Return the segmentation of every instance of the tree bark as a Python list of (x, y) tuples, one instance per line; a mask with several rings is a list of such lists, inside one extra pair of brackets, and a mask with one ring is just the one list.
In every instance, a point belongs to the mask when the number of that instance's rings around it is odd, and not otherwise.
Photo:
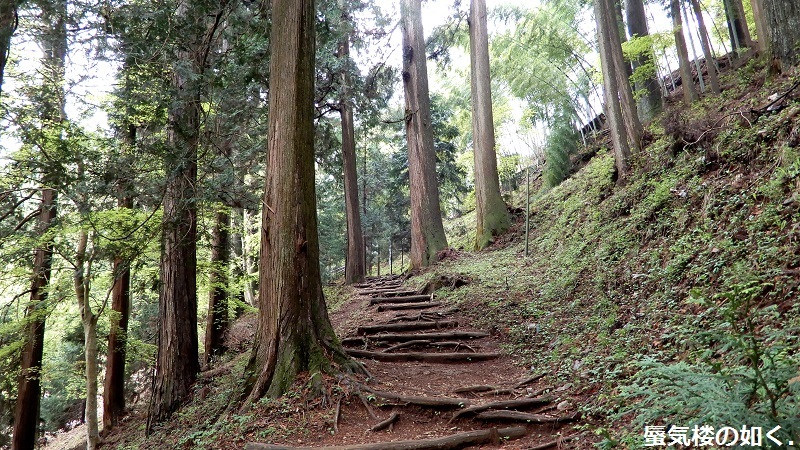
[(416, 269), (424, 267), (435, 261), (437, 252), (447, 247), (447, 243), (442, 221), (436, 170), (436, 158), (433, 140), (424, 38), (421, 19), (421, 0), (403, 0), (401, 6), (401, 21), (403, 41), (403, 69), (402, 74), (405, 96), (405, 115), (408, 152), (411, 213), (411, 246), (410, 257), (412, 269)]
[(0, 96), (2, 96), (2, 90), (4, 74), (4, 70), (6, 65), (10, 49), (10, 44), (11, 38), (16, 28), (17, 16), (17, 0), (0, 0)]
[(209, 276), (210, 288), (205, 340), (205, 360), (206, 366), (210, 365), (214, 357), (221, 355), (225, 351), (224, 338), (229, 326), (228, 295), (228, 265), (230, 261), (230, 244), (229, 233), (231, 217), (227, 206), (218, 205), (219, 209), (216, 213), (215, 222), (212, 233), (211, 266)]
[(686, 44), (683, 33), (683, 29), (680, 5), (680, 0), (670, 0), (670, 5), (673, 22), (673, 32), (676, 43), (680, 73), (681, 73), (681, 85), (683, 90), (684, 100), (687, 105), (693, 103), (698, 97), (694, 84)]
[(603, 0), (595, 0), (594, 4), (598, 44), (603, 75), (605, 108), (612, 140), (618, 179), (622, 180), (626, 177), (631, 153), (624, 127), (618, 93), (619, 91), (616, 71), (609, 48), (609, 43), (606, 37), (610, 31), (614, 32), (615, 28), (608, 29), (610, 22), (607, 18), (609, 12), (605, 7)]
[(797, 46), (800, 45), (800, 3), (792, 0), (764, 0), (764, 10), (770, 32), (768, 33), (770, 38), (769, 43), (771, 55), (786, 65), (793, 65), (800, 62), (800, 52), (797, 51)]
[(707, 28), (703, 16), (701, 7), (698, 0), (690, 0), (698, 25), (701, 45), (706, 62), (707, 69), (712, 92), (718, 95), (721, 91), (716, 65), (714, 61), (714, 57), (711, 51), (710, 40)]
[(482, 249), (489, 245), (495, 236), (507, 230), (510, 225), (510, 218), (500, 192), (499, 178), (497, 170), (497, 156), (495, 150), (495, 135), (493, 119), (489, 56), (488, 45), (487, 15), (485, 0), (472, 0), (470, 7), (470, 18), (469, 23), (470, 39), (472, 114), (475, 192), (476, 196), (476, 216), (477, 226), (475, 248)]
[[(113, 266), (114, 283), (112, 293), (112, 309), (113, 313), (110, 319), (110, 325), (103, 399), (103, 425), (104, 431), (108, 431), (117, 425), (125, 413), (125, 366), (127, 343), (127, 332), (130, 313), (130, 261), (125, 260), (120, 254), (114, 257)], [(133, 202), (128, 181), (123, 176), (120, 181), (120, 194), (118, 205), (120, 209), (132, 209)], [(124, 139), (129, 149), (133, 152), (136, 140), (136, 130), (135, 126), (129, 126)]]
[(315, 167), (313, 121), (314, 103), (315, 5), (314, 0), (274, 0), (272, 9), (273, 29), (271, 47), (269, 109), (268, 168), (263, 199), (259, 301), (259, 324), (254, 346), (246, 372), (246, 382), (250, 389), (244, 408), (248, 408), (256, 400), (266, 395), (277, 397), (286, 391), (300, 372), (308, 372), (314, 385), (319, 387), (321, 374), (332, 371), (331, 360), (351, 368), (352, 361), (343, 351), (330, 323), (321, 285), (314, 171)]
[[(48, 293), (54, 247), (52, 238), (48, 238), (35, 249), (30, 301), (26, 309), (26, 322), (24, 331), (25, 343), (22, 352), (11, 445), (11, 450), (34, 450), (39, 421), (41, 394), (41, 375)], [(51, 26), (41, 38), (41, 45), (44, 52), (42, 70), (47, 71), (48, 81), (40, 108), (45, 127), (59, 127), (65, 119), (64, 102), (65, 65), (67, 49), (67, 0), (61, 0), (41, 5), (42, 22)], [(57, 183), (54, 173), (44, 173), (42, 195), (39, 212), (39, 235), (43, 238), (56, 219), (56, 208), (57, 192), (54, 187)], [(60, 131), (56, 130), (55, 142), (47, 142), (44, 144), (60, 146)]]
[[(200, 369), (197, 326), (196, 261), (197, 221), (196, 189), (197, 173), (197, 155), (200, 114), (200, 93), (197, 80), (188, 80), (185, 73), (175, 68), (172, 75), (172, 83), (177, 97), (170, 112), (168, 133), (169, 147), (165, 157), (167, 179), (163, 205), (162, 245), (160, 269), (161, 283), (159, 302), (159, 329), (155, 379), (148, 413), (147, 432), (151, 433), (154, 425), (167, 419), (190, 395), (192, 386)], [(188, 64), (195, 74), (201, 73), (195, 58), (186, 50), (179, 50), (178, 55), (179, 63)], [(182, 2), (176, 15), (185, 18), (190, 6)]]
[(345, 63), (341, 72), (342, 90), (342, 98), (339, 106), (342, 134), (342, 150), (344, 181), (347, 231), (347, 253), (345, 269), (345, 283), (350, 284), (363, 282), (365, 277), (365, 252), (363, 232), (361, 223), (356, 162), (356, 149), (354, 132), (353, 109), (351, 102), (351, 79), (348, 71), (349, 51), (349, 36), (346, 36), (339, 45), (339, 57), (344, 59)]
[[(656, 74), (641, 82), (637, 82), (635, 86), (636, 90), (644, 90), (646, 94), (641, 97), (637, 106), (637, 110), (641, 121), (649, 121), (662, 110), (662, 97)], [(642, 0), (627, 0), (626, 7), (627, 24), (630, 35), (634, 37), (644, 37), (649, 35), (646, 12)], [(634, 71), (639, 67), (655, 63), (653, 57), (652, 47), (649, 52), (633, 62), (633, 67)]]

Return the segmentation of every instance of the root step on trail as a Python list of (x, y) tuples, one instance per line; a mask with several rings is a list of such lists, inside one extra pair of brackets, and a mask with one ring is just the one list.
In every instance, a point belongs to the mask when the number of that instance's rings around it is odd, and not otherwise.
[(508, 428), (479, 430), (460, 433), (438, 438), (412, 440), (326, 447), (298, 447), (279, 445), (249, 443), (245, 446), (245, 450), (454, 450), (482, 444), (499, 443), (503, 440), (517, 439), (527, 434), (527, 428), (522, 426)]

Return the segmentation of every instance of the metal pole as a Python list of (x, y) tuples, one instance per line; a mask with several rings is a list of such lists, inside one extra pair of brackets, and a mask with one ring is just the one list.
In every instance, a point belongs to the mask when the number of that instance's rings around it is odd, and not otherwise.
[(530, 207), (530, 166), (528, 166), (526, 172), (526, 203), (525, 238), (525, 250), (524, 254), (526, 258), (529, 256), (529, 229)]

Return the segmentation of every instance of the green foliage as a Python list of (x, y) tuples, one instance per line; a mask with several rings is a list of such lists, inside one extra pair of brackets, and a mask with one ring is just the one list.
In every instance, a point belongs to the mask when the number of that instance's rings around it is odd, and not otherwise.
[(572, 122), (567, 116), (562, 116), (555, 123), (546, 143), (544, 151), (546, 164), (544, 171), (545, 187), (550, 188), (554, 187), (561, 183), (569, 174), (571, 166), (570, 161), (570, 157), (576, 150), (578, 143), (578, 137)]
[(674, 331), (675, 338), (682, 340), (681, 345), (694, 354), (700, 362), (694, 363), (686, 361), (667, 363), (645, 358), (640, 364), (642, 369), (634, 378), (634, 383), (623, 391), (622, 397), (635, 406), (625, 409), (635, 413), (637, 425), (668, 423), (684, 426), (707, 424), (724, 425), (756, 425), (768, 430), (780, 424), (783, 436), (800, 437), (800, 421), (796, 414), (800, 404), (800, 384), (797, 379), (800, 347), (796, 339), (797, 323), (781, 323), (784, 316), (773, 306), (762, 307), (758, 302), (763, 292), (772, 287), (756, 282), (733, 284), (731, 290), (720, 293), (709, 299), (702, 297), (691, 297), (689, 301), (706, 307), (698, 324), (688, 324)]

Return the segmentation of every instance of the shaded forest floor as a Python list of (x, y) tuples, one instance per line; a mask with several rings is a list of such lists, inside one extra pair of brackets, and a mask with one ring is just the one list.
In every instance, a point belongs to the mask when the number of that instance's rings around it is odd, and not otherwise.
[[(477, 351), (502, 351), (502, 358), (479, 363), (441, 365), (410, 363), (366, 362), (379, 388), (405, 394), (426, 395), (451, 393), (453, 387), (474, 383), (508, 386), (529, 375), (544, 373), (544, 377), (508, 395), (520, 397), (540, 391), (554, 395), (566, 413), (581, 413), (581, 421), (555, 428), (543, 427), (526, 440), (508, 442), (504, 448), (528, 448), (559, 435), (587, 432), (566, 448), (640, 448), (644, 425), (745, 425), (769, 427), (777, 422), (800, 442), (788, 419), (795, 418), (799, 399), (800, 309), (796, 301), (800, 287), (800, 94), (796, 72), (769, 79), (762, 64), (755, 61), (723, 79), (725, 91), (719, 98), (708, 97), (689, 108), (670, 102), (664, 115), (649, 126), (648, 147), (634, 158), (631, 176), (622, 184), (615, 181), (612, 157), (598, 140), (573, 156), (577, 172), (558, 187), (536, 194), (531, 205), (530, 257), (524, 255), (524, 214), (519, 214), (512, 230), (483, 252), (447, 251), (440, 262), (405, 282), (415, 290), (437, 285), (436, 300), (458, 322), (490, 333), (492, 338), (468, 344)], [(302, 380), (285, 398), (263, 401), (244, 416), (227, 410), (246, 361), (248, 320), (236, 326), (234, 351), (198, 383), (194, 399), (151, 437), (145, 439), (143, 413), (135, 411), (125, 425), (107, 437), (105, 448), (242, 448), (245, 442), (277, 442), (297, 445), (384, 440), (450, 433), (474, 427), (472, 421), (448, 423), (450, 411), (437, 413), (427, 408), (402, 408), (394, 431), (364, 432), (393, 411), (393, 402), (367, 396), (377, 414), (374, 420), (352, 387), (338, 379), (328, 379), (328, 396), (311, 398)], [(360, 325), (387, 320), (398, 313), (379, 313), (368, 308), (351, 287), (327, 287), (327, 297), (339, 336), (353, 336)], [(451, 242), (468, 242), (469, 232), (449, 236)], [(519, 191), (508, 199), (517, 207), (525, 204)], [(337, 434), (334, 430), (337, 404), (341, 404)]]

